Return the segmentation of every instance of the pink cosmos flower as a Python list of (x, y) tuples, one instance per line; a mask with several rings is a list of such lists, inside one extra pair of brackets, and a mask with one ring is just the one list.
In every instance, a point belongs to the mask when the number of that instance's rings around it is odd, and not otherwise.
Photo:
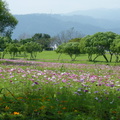
[(65, 78), (64, 80), (63, 78), (62, 82), (66, 82)]

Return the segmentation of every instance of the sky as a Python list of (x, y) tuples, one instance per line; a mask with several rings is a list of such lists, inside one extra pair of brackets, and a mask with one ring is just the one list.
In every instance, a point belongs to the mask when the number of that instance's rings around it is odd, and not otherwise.
[(69, 13), (74, 11), (83, 10), (95, 9), (102, 8), (111, 9), (116, 8), (120, 8), (120, 0), (3, 0), (7, 2), (8, 6), (9, 9), (12, 14), (23, 14), (40, 13), (47, 13), (52, 14)]

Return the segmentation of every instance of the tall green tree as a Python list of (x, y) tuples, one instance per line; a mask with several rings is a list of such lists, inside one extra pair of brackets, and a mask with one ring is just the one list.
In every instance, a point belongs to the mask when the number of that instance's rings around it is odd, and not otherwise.
[(59, 60), (61, 56), (64, 52), (64, 49), (63, 49), (66, 43), (62, 43), (64, 44), (59, 45), (55, 51), (56, 53), (60, 53), (58, 57), (58, 61)]
[[(110, 46), (116, 37), (118, 35), (112, 32), (97, 32), (99, 33), (95, 33), (95, 34), (90, 36), (90, 35), (85, 37), (82, 41), (83, 42), (84, 40), (84, 49), (88, 55), (89, 60), (94, 61), (95, 61), (96, 58), (101, 55), (105, 58), (106, 62), (112, 61), (112, 57), (113, 53), (110, 48)], [(111, 55), (110, 60), (107, 58), (106, 53), (109, 53)], [(93, 54), (97, 54), (96, 55), (93, 60), (92, 56)]]
[(29, 43), (25, 43), (24, 46), (24, 50), (28, 53), (30, 53), (30, 59), (35, 59), (37, 55), (37, 52), (42, 52), (42, 48), (40, 44), (35, 42), (27, 42)]
[(38, 43), (42, 45), (43, 49), (46, 49), (50, 47), (50, 37), (51, 39), (50, 35), (46, 34), (38, 33), (36, 33), (32, 38), (33, 41)]
[(69, 42), (67, 43), (63, 43), (62, 45), (58, 46), (58, 49), (57, 47), (56, 52), (62, 54), (63, 53), (69, 55), (72, 61), (73, 61), (77, 58), (76, 57), (80, 55), (80, 53), (79, 42)]
[(2, 58), (3, 59), (6, 53), (6, 50), (5, 50), (7, 46), (12, 40), (11, 38), (7, 37), (1, 37), (0, 35), (0, 58)]
[(110, 55), (111, 56), (109, 61), (111, 62), (112, 60), (113, 53), (110, 48), (111, 45), (114, 41), (118, 35), (116, 33), (109, 31), (111, 32), (105, 32), (106, 40), (106, 51), (108, 51)]
[(31, 38), (25, 38), (27, 39), (22, 39), (20, 40), (20, 44), (24, 45), (25, 43), (29, 42), (33, 42), (33, 39)]
[(6, 3), (2, 0), (0, 0), (0, 35), (2, 36), (6, 36), (11, 37), (12, 32), (15, 27), (16, 26), (18, 22), (14, 16), (10, 13)]
[(111, 51), (113, 52), (116, 57), (116, 62), (119, 62), (120, 50), (120, 38), (116, 38), (113, 42), (110, 47)]
[(93, 60), (93, 55), (97, 53), (96, 46), (95, 48), (92, 40), (92, 35), (87, 35), (87, 36), (81, 39), (80, 43), (79, 47), (80, 45), (80, 51), (83, 53), (87, 53), (88, 55), (88, 60), (91, 61)]
[(9, 43), (6, 48), (5, 51), (9, 52), (11, 56), (11, 58), (14, 58), (17, 54), (19, 45), (16, 43)]

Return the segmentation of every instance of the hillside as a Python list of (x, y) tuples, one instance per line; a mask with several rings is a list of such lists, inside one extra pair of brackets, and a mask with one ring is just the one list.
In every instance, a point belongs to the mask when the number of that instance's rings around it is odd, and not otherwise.
[(46, 33), (51, 35), (52, 36), (53, 36), (61, 32), (62, 31), (67, 30), (73, 27), (78, 31), (83, 34), (93, 34), (97, 32), (112, 31), (117, 33), (120, 34), (120, 23), (119, 25), (120, 20), (114, 19), (116, 20), (109, 19), (97, 18), (85, 15), (75, 14), (75, 13), (73, 14), (68, 14), (64, 15), (56, 14), (35, 14), (19, 15), (15, 15), (19, 22), (16, 28), (13, 32), (13, 38), (17, 38), (22, 34), (24, 33), (29, 35), (33, 35), (36, 33)]
[(102, 9), (98, 8), (100, 9), (94, 9), (86, 10), (82, 10), (74, 11), (70, 13), (67, 14), (70, 15), (80, 15), (89, 16), (95, 18), (103, 19), (110, 20), (120, 20), (120, 13), (119, 15), (120, 11), (120, 8), (112, 9), (100, 8)]

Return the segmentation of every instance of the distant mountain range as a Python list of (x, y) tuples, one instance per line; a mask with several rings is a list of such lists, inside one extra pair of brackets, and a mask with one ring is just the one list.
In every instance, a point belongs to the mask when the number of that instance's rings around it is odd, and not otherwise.
[(97, 18), (111, 20), (120, 20), (120, 8), (112, 9), (108, 9), (102, 8), (104, 9), (98, 9), (84, 10), (75, 11), (67, 14), (72, 15), (81, 15), (90, 16), (94, 18)]
[(13, 32), (13, 36), (11, 37), (18, 39), (18, 37), (24, 33), (32, 36), (33, 35), (36, 33), (44, 33), (49, 34), (52, 36), (56, 35), (62, 31), (64, 31), (74, 27), (74, 29), (82, 34), (88, 35), (89, 34), (93, 34), (97, 32), (113, 31), (114, 32), (120, 34), (120, 9), (107, 10), (105, 9), (98, 9), (98, 10), (80, 11), (78, 11), (66, 14), (34, 14), (18, 15), (14, 15), (19, 22), (16, 28)]

